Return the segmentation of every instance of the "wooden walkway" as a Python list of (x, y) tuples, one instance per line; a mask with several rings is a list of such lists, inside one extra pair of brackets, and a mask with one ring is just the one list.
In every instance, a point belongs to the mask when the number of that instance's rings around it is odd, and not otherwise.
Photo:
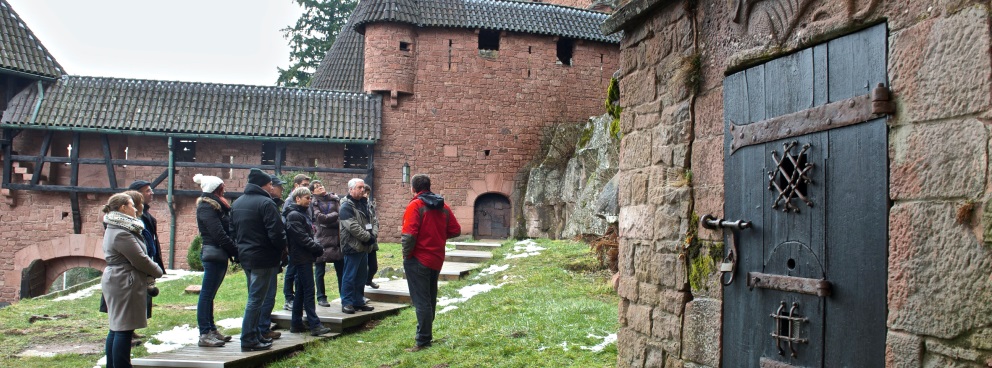
[(236, 335), (224, 347), (214, 348), (209, 348), (194, 346), (187, 346), (170, 352), (154, 354), (141, 358), (132, 358), (132, 366), (137, 367), (186, 367), (209, 368), (244, 367), (257, 367), (278, 359), (294, 351), (303, 349), (305, 344), (312, 341), (331, 338), (340, 335), (336, 332), (316, 337), (311, 336), (307, 333), (294, 334), (282, 330), (283, 334), (280, 339), (274, 340), (272, 349), (263, 351), (249, 352), (242, 352), (240, 348), (240, 336)]

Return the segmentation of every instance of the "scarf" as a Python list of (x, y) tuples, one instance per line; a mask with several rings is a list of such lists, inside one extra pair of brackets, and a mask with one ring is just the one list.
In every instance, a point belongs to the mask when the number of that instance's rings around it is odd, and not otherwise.
[(144, 229), (144, 224), (140, 219), (133, 217), (127, 215), (117, 211), (111, 211), (105, 215), (103, 220), (105, 224), (119, 226), (143, 238), (142, 232)]

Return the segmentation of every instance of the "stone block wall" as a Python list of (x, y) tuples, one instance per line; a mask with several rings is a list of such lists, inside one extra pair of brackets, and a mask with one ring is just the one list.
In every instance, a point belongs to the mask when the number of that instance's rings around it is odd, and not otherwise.
[[(692, 214), (723, 214), (723, 79), (727, 74), (884, 21), (888, 28), (888, 76), (898, 111), (889, 119), (889, 246), (886, 357), (887, 367), (955, 366), (964, 367), (992, 366), (992, 287), (992, 178), (989, 168), (992, 132), (989, 124), (992, 81), (989, 1), (905, 1), (823, 2), (775, 0), (755, 2), (749, 12), (735, 13), (737, 2), (709, 1), (646, 1), (632, 3), (642, 17), (625, 23), (620, 60), (623, 141), (620, 156), (620, 250), (618, 365), (640, 367), (720, 367), (721, 289), (715, 271), (688, 282), (693, 259), (722, 251), (722, 234), (696, 227)], [(686, 59), (700, 55), (700, 89), (685, 88)], [(697, 255), (684, 247), (692, 237), (704, 245)], [(683, 178), (688, 169), (692, 180)]]
[[(586, 121), (588, 117), (603, 114), (606, 86), (617, 67), (618, 45), (576, 40), (571, 66), (561, 65), (556, 59), (556, 41), (553, 37), (505, 32), (501, 33), (499, 51), (480, 54), (477, 32), (467, 29), (418, 28), (412, 47), (416, 64), (413, 95), (398, 95), (397, 106), (392, 106), (384, 97), (382, 136), (375, 153), (377, 187), (382, 239), (393, 242), (399, 239), (402, 213), (412, 196), (408, 184), (402, 183), (402, 165), (409, 163), (412, 174), (425, 173), (432, 177), (434, 192), (442, 194), (460, 222), (464, 234), (472, 234), (474, 200), (483, 193), (498, 193), (512, 199), (521, 171), (539, 152), (540, 135), (543, 129), (557, 123)], [(366, 80), (372, 77), (366, 69)], [(403, 25), (395, 32), (404, 32)]]
[[(75, 267), (103, 268), (102, 236), (103, 232), (101, 210), (109, 194), (83, 194), (79, 196), (82, 229), (81, 234), (74, 234), (72, 213), (68, 193), (14, 190), (12, 194), (12, 203), (0, 202), (0, 281), (0, 301), (9, 302), (19, 299), (21, 271), (37, 259), (45, 261), (52, 280), (65, 270)], [(261, 164), (261, 142), (201, 139), (196, 142), (196, 162), (232, 162), (238, 164)], [(111, 135), (109, 139), (113, 158), (126, 158), (134, 160), (168, 160), (167, 138)], [(287, 146), (285, 166), (311, 166), (316, 158), (322, 167), (342, 167), (344, 145), (316, 143), (291, 143)], [(187, 247), (198, 233), (195, 216), (195, 197), (175, 196), (175, 268), (187, 268)], [(175, 190), (201, 190), (191, 179), (197, 173), (219, 176), (224, 179), (227, 192), (242, 192), (247, 181), (248, 170), (239, 169), (177, 168), (175, 178)], [(150, 211), (158, 219), (158, 232), (163, 248), (163, 260), (168, 268), (171, 255), (169, 251), (171, 218), (165, 195), (155, 194)], [(163, 173), (166, 167), (115, 166), (118, 187), (123, 191), (135, 178), (151, 181)], [(37, 155), (44, 136), (43, 131), (26, 130), (14, 139), (13, 150), (25, 155)], [(105, 165), (80, 165), (79, 186), (109, 187)], [(46, 164), (42, 172), (46, 174), (45, 184), (70, 185), (70, 167), (65, 164)], [(79, 149), (80, 158), (103, 158), (100, 136), (95, 134), (82, 134)], [(349, 174), (319, 174), (329, 191), (344, 193)], [(68, 156), (67, 149), (72, 140), (70, 133), (56, 133), (53, 139), (51, 156)], [(156, 189), (164, 190), (169, 184), (164, 180)]]

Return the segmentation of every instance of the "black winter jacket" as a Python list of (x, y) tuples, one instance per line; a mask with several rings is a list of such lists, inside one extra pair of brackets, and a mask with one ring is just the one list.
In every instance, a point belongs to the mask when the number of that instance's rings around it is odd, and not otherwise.
[(332, 193), (328, 193), (322, 196), (314, 195), (310, 208), (311, 217), (314, 223), (315, 233), (315, 239), (324, 249), (322, 255), (316, 259), (316, 262), (329, 262), (342, 260), (343, 258), (339, 245), (339, 197)]
[(231, 222), (231, 209), (213, 193), (204, 193), (197, 200), (197, 206), (196, 215), (198, 228), (203, 241), (201, 252), (201, 260), (208, 262), (226, 262), (229, 258), (237, 259), (238, 251), (233, 239), (234, 234)]
[(261, 187), (250, 183), (245, 186), (244, 194), (232, 204), (232, 223), (234, 228), (239, 260), (244, 269), (271, 268), (279, 267), (282, 255), (287, 246), (286, 234), (283, 221), (275, 202)]
[(313, 238), (314, 233), (311, 219), (306, 208), (300, 206), (291, 202), (283, 213), (286, 219), (286, 225), (287, 237), (289, 248), (289, 261), (293, 264), (306, 264), (313, 263), (317, 257), (323, 253), (323, 249)]
[(162, 248), (158, 237), (157, 228), (157, 220), (149, 212), (150, 207), (148, 204), (144, 204), (141, 218), (146, 228), (152, 235), (154, 239), (153, 244), (146, 244), (146, 248), (154, 246), (156, 251), (152, 252), (149, 252), (154, 262), (164, 271), (166, 270), (162, 257)]

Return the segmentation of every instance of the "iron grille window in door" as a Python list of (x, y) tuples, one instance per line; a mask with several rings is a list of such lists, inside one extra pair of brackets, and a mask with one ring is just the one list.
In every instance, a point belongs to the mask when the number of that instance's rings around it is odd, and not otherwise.
[(807, 143), (796, 153), (792, 153), (799, 143), (795, 141), (783, 144), (783, 151), (780, 158), (777, 149), (770, 152), (776, 166), (773, 170), (768, 172), (770, 190), (779, 192), (771, 208), (780, 208), (784, 212), (799, 212), (799, 207), (793, 204), (793, 198), (798, 198), (812, 208), (813, 204), (808, 195), (808, 185), (813, 184), (809, 176), (809, 171), (813, 168), (813, 164), (808, 162), (807, 153), (811, 145)]

